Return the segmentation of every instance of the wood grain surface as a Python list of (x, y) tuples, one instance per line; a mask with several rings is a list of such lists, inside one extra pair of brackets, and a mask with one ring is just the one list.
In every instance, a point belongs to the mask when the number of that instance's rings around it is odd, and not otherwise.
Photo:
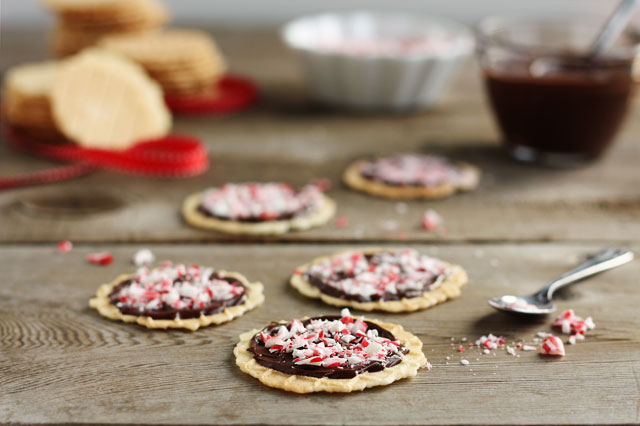
[[(559, 309), (572, 308), (580, 315), (592, 315), (597, 325), (584, 342), (568, 347), (564, 359), (547, 359), (529, 351), (516, 358), (498, 350), (496, 357), (469, 350), (460, 355), (451, 344), (466, 336), (469, 342), (491, 332), (512, 340), (530, 341), (537, 331), (550, 331), (551, 318), (530, 322), (493, 312), (486, 298), (507, 293), (526, 294), (578, 263), (587, 254), (609, 246), (626, 246), (638, 252), (640, 237), (640, 111), (636, 106), (612, 150), (600, 161), (580, 169), (552, 170), (513, 163), (501, 150), (476, 67), (469, 63), (442, 104), (430, 112), (405, 115), (358, 115), (324, 108), (309, 101), (304, 79), (292, 55), (280, 44), (275, 31), (212, 31), (230, 59), (232, 70), (258, 80), (263, 94), (260, 105), (246, 113), (220, 118), (179, 118), (174, 131), (200, 136), (209, 147), (214, 165), (206, 175), (194, 179), (161, 181), (106, 172), (65, 183), (0, 192), (0, 424), (283, 424), (287, 425), (556, 424), (640, 424), (640, 368), (639, 261), (601, 275), (557, 295)], [(425, 341), (425, 353), (435, 368), (393, 385), (348, 395), (294, 395), (268, 388), (238, 370), (231, 351), (240, 333), (276, 320), (338, 311), (299, 295), (286, 284), (292, 269), (312, 258), (352, 246), (392, 246), (404, 243), (465, 267), (471, 279), (461, 298), (422, 312), (399, 315), (371, 313), (372, 317), (401, 324)], [(100, 284), (134, 268), (129, 260), (139, 247), (150, 247), (160, 259), (206, 264), (237, 271), (266, 284), (266, 304), (231, 323), (194, 332), (154, 331), (102, 318), (86, 304)], [(318, 229), (262, 240), (235, 238), (187, 227), (178, 214), (183, 197), (197, 190), (231, 181), (286, 180), (300, 186), (318, 177), (327, 177), (335, 184), (328, 194), (338, 202), (338, 215), (348, 219), (344, 230), (332, 223)], [(485, 174), (479, 190), (437, 202), (410, 202), (405, 206), (355, 193), (340, 184), (342, 169), (354, 158), (398, 151), (436, 152), (478, 164)], [(10, 32), (3, 28), (0, 40), (0, 72), (15, 64), (45, 56), (44, 34), (27, 31)], [(0, 139), (0, 175), (50, 168), (54, 163), (11, 150)], [(420, 214), (431, 207), (443, 215), (449, 233), (443, 237), (420, 230)], [(87, 265), (85, 254), (104, 250), (114, 252), (116, 262), (107, 268)], [(56, 252), (55, 242), (70, 238), (77, 247), (67, 255)], [(463, 355), (471, 365), (459, 365)]]
[[(246, 32), (214, 31), (234, 71), (256, 79), (264, 90), (261, 104), (254, 110), (233, 116), (214, 118), (177, 118), (174, 131), (199, 136), (209, 145), (213, 168), (204, 176), (183, 180), (156, 180), (101, 171), (73, 182), (0, 192), (0, 242), (50, 242), (68, 238), (76, 241), (97, 242), (227, 241), (238, 238), (186, 227), (178, 213), (182, 200), (192, 192), (228, 182), (282, 180), (301, 185), (321, 176), (331, 179), (335, 187), (328, 193), (338, 201), (338, 214), (348, 220), (346, 229), (339, 229), (332, 223), (322, 228), (279, 237), (281, 241), (374, 241), (406, 239), (416, 241), (440, 239), (435, 235), (421, 231), (419, 219), (426, 207), (435, 208), (446, 218), (448, 241), (584, 241), (605, 240), (632, 241), (640, 239), (640, 190), (638, 171), (640, 160), (640, 128), (639, 111), (635, 109), (617, 143), (603, 160), (578, 170), (553, 170), (513, 163), (500, 148), (499, 137), (485, 102), (478, 71), (471, 62), (440, 106), (429, 112), (404, 115), (359, 115), (327, 109), (310, 102), (295, 58), (281, 45), (274, 32)], [(479, 190), (437, 202), (409, 202), (406, 215), (396, 213), (396, 204), (349, 191), (339, 181), (345, 166), (355, 158), (399, 151), (412, 151), (441, 153), (477, 164), (485, 173)], [(0, 70), (20, 61), (40, 58), (43, 53), (34, 34), (3, 34)], [(19, 153), (0, 143), (0, 169), (3, 175), (51, 167), (52, 163)]]
[[(1, 421), (12, 422), (262, 424), (312, 425), (319, 424), (522, 424), (637, 423), (640, 419), (640, 348), (637, 285), (639, 262), (602, 274), (561, 294), (558, 308), (574, 308), (578, 314), (593, 316), (597, 326), (582, 343), (567, 347), (567, 357), (549, 360), (533, 352), (519, 352), (519, 359), (498, 350), (495, 357), (470, 349), (459, 355), (451, 345), (451, 338), (473, 340), (492, 332), (508, 340), (531, 339), (537, 331), (551, 331), (551, 319), (534, 322), (515, 319), (493, 311), (486, 303), (486, 297), (508, 293), (524, 294), (575, 265), (579, 258), (600, 248), (596, 245), (539, 244), (509, 245), (416, 246), (419, 250), (461, 264), (469, 271), (470, 281), (461, 298), (426, 311), (409, 314), (371, 314), (385, 321), (400, 323), (423, 339), (425, 354), (434, 367), (432, 371), (421, 370), (417, 377), (380, 388), (348, 395), (296, 395), (272, 389), (241, 373), (234, 363), (232, 350), (241, 332), (268, 324), (272, 320), (338, 312), (335, 308), (302, 297), (286, 284), (290, 273), (297, 266), (317, 256), (333, 252), (344, 246), (269, 245), (159, 245), (153, 247), (159, 259), (207, 264), (238, 271), (265, 284), (266, 304), (231, 323), (194, 332), (150, 331), (140, 326), (108, 321), (86, 306), (98, 285), (134, 267), (128, 262), (137, 246), (81, 247), (65, 255), (48, 246), (3, 247), (0, 262), (4, 283), (0, 288), (0, 407)], [(88, 252), (105, 249), (112, 250), (117, 261), (107, 267), (90, 266), (83, 258)], [(462, 356), (471, 362), (466, 368), (459, 363)]]

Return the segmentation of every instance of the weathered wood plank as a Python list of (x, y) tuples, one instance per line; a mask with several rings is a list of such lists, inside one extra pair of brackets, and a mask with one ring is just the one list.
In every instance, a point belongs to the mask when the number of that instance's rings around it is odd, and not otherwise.
[[(287, 180), (299, 185), (321, 176), (330, 178), (336, 184), (330, 194), (339, 202), (339, 214), (346, 217), (350, 226), (338, 230), (334, 225), (281, 238), (288, 241), (394, 240), (404, 238), (421, 242), (439, 238), (419, 229), (419, 216), (426, 207), (436, 208), (445, 218), (449, 232), (446, 238), (453, 241), (488, 240), (606, 240), (631, 241), (640, 239), (640, 188), (638, 174), (640, 147), (635, 137), (640, 131), (640, 110), (636, 109), (617, 145), (604, 160), (579, 170), (551, 170), (519, 165), (506, 158), (497, 145), (499, 139), (484, 101), (476, 68), (468, 66), (443, 104), (429, 113), (402, 115), (355, 115), (323, 109), (308, 102), (304, 81), (292, 55), (285, 50), (273, 32), (215, 31), (235, 70), (257, 79), (263, 87), (264, 102), (252, 112), (221, 118), (181, 118), (176, 121), (176, 131), (198, 135), (210, 146), (214, 167), (203, 177), (178, 181), (158, 181), (103, 172), (72, 182), (0, 193), (0, 242), (49, 242), (69, 238), (78, 241), (220, 241), (230, 239), (217, 233), (188, 229), (177, 214), (182, 199), (191, 192), (230, 181), (263, 180)], [(353, 193), (339, 184), (340, 174), (351, 159), (366, 155), (415, 150), (442, 153), (477, 163), (486, 172), (480, 190), (439, 202), (410, 202), (407, 215), (397, 215), (394, 203)], [(29, 33), (3, 33), (0, 69), (23, 60), (41, 57), (43, 48), (30, 49), (45, 36)], [(0, 143), (0, 174), (6, 174), (42, 168), (53, 164), (15, 152)], [(397, 221), (396, 229), (386, 230), (382, 223), (387, 220)], [(94, 206), (94, 210), (84, 211), (77, 205)]]
[[(102, 319), (86, 305), (97, 285), (133, 268), (128, 261), (137, 246), (81, 246), (65, 256), (49, 246), (0, 246), (0, 269), (3, 283), (0, 289), (0, 422), (28, 422), (92, 422), (210, 424), (452, 424), (544, 424), (638, 423), (640, 419), (640, 318), (637, 314), (637, 279), (640, 269), (638, 261), (594, 278), (560, 295), (559, 308), (574, 308), (580, 314), (593, 316), (597, 325), (584, 342), (568, 347), (568, 355), (562, 360), (544, 359), (534, 353), (522, 351), (519, 359), (499, 351), (495, 357), (468, 350), (463, 354), (472, 364), (466, 368), (459, 364), (460, 355), (452, 349), (450, 337), (474, 339), (491, 332), (513, 339), (529, 339), (538, 331), (550, 331), (549, 320), (532, 323), (495, 313), (485, 304), (488, 296), (528, 292), (576, 264), (577, 258), (600, 248), (596, 245), (538, 244), (501, 245), (417, 246), (422, 250), (466, 266), (472, 280), (461, 298), (430, 310), (406, 315), (374, 314), (377, 318), (400, 323), (425, 341), (425, 353), (435, 368), (393, 385), (356, 394), (296, 396), (267, 388), (237, 370), (231, 352), (239, 333), (277, 319), (333, 312), (337, 309), (301, 297), (285, 284), (292, 268), (316, 256), (338, 250), (340, 246), (274, 245), (210, 245), (152, 245), (159, 259), (203, 263), (241, 271), (251, 279), (265, 282), (266, 304), (231, 323), (190, 333), (154, 331)], [(83, 258), (89, 251), (111, 249), (117, 260), (111, 267), (89, 266)]]

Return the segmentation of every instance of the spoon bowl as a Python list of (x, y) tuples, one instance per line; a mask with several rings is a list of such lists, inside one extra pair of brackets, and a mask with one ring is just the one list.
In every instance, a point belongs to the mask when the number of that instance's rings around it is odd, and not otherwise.
[(633, 260), (634, 255), (631, 251), (623, 249), (607, 249), (593, 256), (582, 264), (552, 281), (536, 293), (528, 296), (517, 296), (507, 295), (493, 298), (488, 301), (489, 305), (496, 309), (507, 313), (528, 315), (531, 316), (548, 314), (555, 311), (556, 307), (552, 300), (553, 295), (555, 291), (561, 288), (577, 282), (601, 272), (620, 266)]

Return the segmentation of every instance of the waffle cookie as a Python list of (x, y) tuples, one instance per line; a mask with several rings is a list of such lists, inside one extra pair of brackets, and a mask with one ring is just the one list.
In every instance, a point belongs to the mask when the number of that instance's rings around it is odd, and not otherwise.
[(378, 310), (392, 312), (409, 312), (426, 309), (435, 305), (460, 296), (460, 290), (468, 281), (466, 272), (460, 267), (422, 254), (412, 249), (386, 250), (380, 249), (345, 250), (330, 256), (317, 258), (310, 263), (297, 267), (290, 280), (290, 284), (306, 297), (317, 298), (330, 305), (350, 307), (366, 311)]
[(63, 140), (64, 138), (59, 131), (53, 117), (50, 99), (51, 88), (60, 68), (60, 64), (56, 62), (41, 62), (21, 65), (11, 69), (7, 73), (4, 80), (2, 107), (5, 123), (20, 134), (42, 140)]
[(125, 56), (141, 65), (161, 86), (166, 95), (170, 96), (183, 95), (187, 96), (208, 95), (215, 95), (216, 84), (226, 72), (225, 62), (213, 39), (204, 31), (176, 29), (168, 29), (163, 31), (134, 35), (122, 35), (105, 38), (100, 42), (100, 46), (104, 48)]
[(398, 154), (388, 157), (359, 160), (348, 166), (343, 175), (343, 182), (351, 188), (375, 196), (393, 199), (437, 199), (449, 196), (459, 191), (470, 191), (477, 187), (480, 177), (480, 170), (474, 166), (464, 163), (455, 164), (443, 157), (433, 155), (411, 154)]
[(51, 41), (53, 53), (58, 56), (67, 56), (93, 45), (104, 37), (116, 34), (133, 34), (155, 30), (168, 21), (169, 15), (167, 10), (155, 0), (44, 0), (45, 5), (57, 15), (57, 22), (52, 33)]
[(51, 100), (54, 119), (62, 133), (71, 140), (84, 147), (119, 150), (127, 148), (140, 141), (164, 137), (171, 127), (171, 117), (165, 105), (160, 88), (138, 65), (112, 53), (95, 49), (90, 49), (67, 60), (61, 67), (53, 83), (51, 91)]
[(244, 372), (256, 378), (265, 385), (296, 393), (327, 392), (346, 392), (359, 391), (371, 387), (385, 385), (404, 378), (415, 376), (420, 368), (429, 365), (422, 351), (422, 343), (418, 337), (404, 330), (402, 326), (361, 317), (354, 318), (348, 309), (343, 309), (340, 315), (331, 315), (271, 323), (262, 329), (255, 329), (241, 335), (234, 351), (237, 366)]
[(142, 325), (148, 328), (180, 328), (194, 331), (200, 327), (227, 322), (262, 304), (264, 300), (262, 283), (257, 282), (251, 283), (242, 275), (236, 272), (219, 271), (209, 267), (177, 265), (166, 262), (162, 266), (155, 269), (141, 268), (134, 274), (119, 275), (113, 282), (99, 286), (96, 296), (89, 301), (89, 306), (97, 310), (101, 315), (110, 319)]

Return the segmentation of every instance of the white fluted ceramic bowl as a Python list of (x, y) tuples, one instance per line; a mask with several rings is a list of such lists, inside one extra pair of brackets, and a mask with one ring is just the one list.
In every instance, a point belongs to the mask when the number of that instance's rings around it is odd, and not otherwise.
[(392, 110), (399, 111), (428, 108), (434, 104), (451, 81), (463, 62), (472, 54), (474, 43), (472, 35), (464, 26), (442, 18), (420, 15), (375, 13), (371, 12), (350, 12), (346, 13), (333, 13), (302, 17), (289, 23), (283, 28), (282, 36), (286, 44), (298, 53), (308, 73), (312, 91), (318, 100), (335, 105), (362, 110)]

